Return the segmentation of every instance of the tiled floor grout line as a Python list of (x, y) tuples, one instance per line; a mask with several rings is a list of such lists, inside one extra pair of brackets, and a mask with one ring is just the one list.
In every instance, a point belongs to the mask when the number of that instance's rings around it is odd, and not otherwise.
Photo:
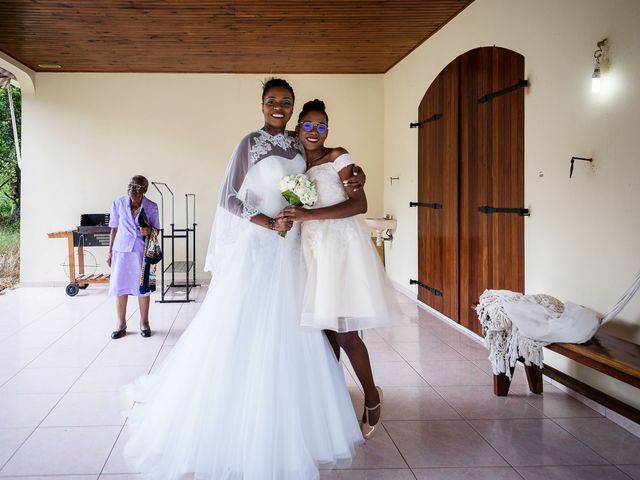
[(633, 477), (632, 477), (628, 474), (622, 470), (620, 469), (619, 465), (615, 464), (613, 464), (611, 465), (624, 475), (631, 480), (633, 480)]
[[(88, 311), (86, 315), (82, 317), (68, 329), (64, 332), (50, 344), (43, 348), (41, 352), (19, 369), (15, 374), (7, 379), (4, 383), (0, 384), (0, 389), (14, 378), (20, 373), (24, 370), (28, 368), (28, 366), (34, 362), (57, 343), (66, 335), (75, 328), (88, 318), (95, 310), (102, 306), (103, 301), (92, 309)], [(108, 345), (108, 341), (103, 348), (103, 349)], [(59, 307), (55, 307), (54, 309), (50, 310), (51, 311)], [(103, 351), (101, 349), (100, 353)]]
[[(505, 457), (498, 452), (496, 448), (473, 427), (470, 423), (461, 413), (461, 412), (452, 405), (438, 392), (436, 388), (432, 385), (410, 364), (408, 360), (389, 343), (385, 341), (386, 343), (403, 358), (404, 362), (418, 375), (420, 376), (442, 401), (456, 412), (460, 416), (460, 420), (465, 422), (473, 431), (477, 433), (488, 446), (501, 458), (505, 461), (505, 463), (521, 477), (524, 478), (520, 473), (515, 470), (514, 466), (509, 463)], [(385, 428), (396, 448), (400, 451), (390, 433)], [(413, 474), (416, 475), (413, 471), (413, 467), (410, 467)], [(403, 460), (407, 463), (403, 455)], [(457, 421), (455, 420), (447, 420), (450, 421)], [(384, 428), (384, 421), (383, 426)]]
[[(440, 398), (451, 408), (459, 415), (461, 420), (465, 422), (472, 430), (478, 434), (487, 445), (501, 458), (505, 461), (505, 463), (515, 470), (514, 466), (510, 464), (504, 456), (498, 452), (496, 448), (473, 427), (468, 419), (453, 405), (447, 401), (433, 385), (432, 385), (418, 372), (407, 362), (406, 362), (431, 388), (436, 394)], [(519, 476), (523, 476), (518, 472), (517, 472)]]
[[(179, 315), (183, 308), (184, 304), (179, 306), (179, 307), (171, 323), (171, 325), (167, 331), (167, 335), (165, 336), (156, 356), (149, 369), (148, 374), (152, 371), (162, 350), (166, 346), (166, 341), (172, 330)], [(179, 339), (175, 341), (177, 342), (179, 340)], [(189, 326), (191, 322), (190, 320)]]
[[(103, 347), (89, 364), (63, 394), (42, 419), (33, 429), (29, 435), (24, 439), (7, 460), (0, 467), (0, 476), (2, 471), (11, 460), (42, 424), (51, 413), (60, 403), (73, 387), (84, 373), (85, 373), (98, 357), (107, 347), (110, 343), (108, 340)], [(87, 318), (83, 317), (80, 321), (75, 324), (53, 343), (55, 343), (70, 331)], [(25, 369), (28, 365), (34, 361), (54, 344), (52, 344), (21, 369), (18, 373)], [(87, 316), (94, 311), (92, 309), (87, 315)]]
[(31, 325), (39, 320), (44, 316), (63, 305), (66, 303), (66, 299), (60, 303), (59, 303), (47, 310), (42, 313), (37, 315), (30, 321), (25, 325), (13, 332), (7, 337), (1, 340), (0, 339), (0, 344), (2, 343), (13, 335), (17, 333)]
[[(450, 407), (493, 449), (511, 468), (515, 470), (515, 466), (510, 464), (505, 457), (500, 454), (495, 448), (470, 422), (472, 419), (468, 419), (442, 396), (435, 386), (431, 384), (410, 364), (408, 360), (385, 339), (385, 342), (402, 357), (405, 362), (419, 375), (446, 404)], [(538, 408), (526, 399), (524, 401), (533, 408), (541, 412), (544, 418), (551, 421), (573, 437), (578, 442), (585, 446), (597, 456), (605, 461), (608, 465), (612, 465), (608, 460), (594, 450), (588, 445), (569, 432), (554, 420), (554, 418), (565, 418), (563, 417), (548, 417), (542, 409)], [(436, 334), (433, 335), (448, 345), (470, 361), (473, 361), (465, 357), (463, 352), (461, 352), (443, 338), (440, 337)], [(517, 420), (519, 419), (526, 420), (530, 419), (526, 417), (523, 418), (511, 417), (510, 418), (480, 419), (481, 420)], [(605, 417), (569, 417), (572, 418), (607, 418)], [(517, 474), (523, 476), (516, 470)], [(417, 308), (421, 308), (418, 304)], [(444, 321), (443, 324), (447, 325)]]
[[(24, 445), (27, 442), (46, 419), (51, 412), (56, 408), (82, 376), (82, 375), (86, 373), (89, 368), (111, 343), (114, 340), (108, 340), (102, 348), (96, 355), (94, 358), (78, 376), (76, 379), (62, 395), (49, 411), (42, 419), (39, 424), (35, 426), (31, 432), (25, 439), (14, 451), (8, 459), (0, 467), (0, 477), (2, 472), (2, 471), (11, 460)], [(93, 309), (84, 317), (77, 323), (73, 325), (70, 329), (63, 333), (64, 334), (53, 343), (55, 343), (61, 339), (61, 338), (87, 318), (95, 309)], [(46, 348), (35, 358), (21, 369), (18, 373), (25, 369), (29, 364), (37, 359), (43, 353), (50, 348), (53, 344)], [(128, 317), (130, 318), (135, 314), (137, 310), (133, 310), (135, 311)], [(108, 455), (104, 463), (108, 462), (109, 456)], [(101, 302), (96, 308), (101, 305), (106, 302)], [(126, 418), (125, 422), (122, 426), (121, 432), (126, 422)], [(115, 446), (115, 441), (112, 448), (112, 450)], [(158, 352), (161, 350), (162, 346), (161, 345)], [(172, 326), (175, 321), (175, 317), (172, 324)], [(182, 309), (180, 308), (178, 312)], [(110, 451), (109, 455), (112, 453)], [(166, 342), (166, 336), (165, 339)], [(117, 437), (116, 440), (117, 443)]]
[[(435, 310), (425, 306), (416, 298), (411, 297), (404, 291), (395, 287), (396, 291), (410, 301), (405, 303), (413, 305), (419, 310), (422, 310), (441, 323), (463, 335), (468, 339), (479, 345), (485, 345), (480, 341), (482, 337), (461, 327), (456, 329), (459, 325), (454, 322)], [(624, 425), (606, 415), (607, 408), (594, 401), (587, 398), (588, 402), (583, 400), (583, 396), (569, 388), (567, 392), (560, 387), (559, 389), (582, 404), (598, 413), (598, 411), (591, 407), (590, 402), (593, 402), (605, 408), (605, 414), (600, 414), (600, 417), (569, 417), (572, 418), (607, 418), (615, 424), (637, 436), (637, 434), (630, 430)], [(475, 362), (475, 360), (469, 358), (444, 339), (434, 335), (441, 341), (445, 343), (470, 361)], [(543, 382), (558, 388), (550, 378), (548, 382), (544, 379), (548, 377), (543, 375)], [(547, 418), (570, 418), (568, 417), (548, 417), (542, 413)], [(534, 408), (536, 407), (527, 400), (526, 402)]]
[(110, 342), (107, 342), (103, 348), (98, 353), (94, 359), (80, 374), (76, 379), (61, 396), (48, 412), (42, 419), (33, 429), (30, 434), (26, 437), (14, 451), (10, 456), (5, 463), (0, 466), (0, 476), (2, 473), (2, 471), (17, 453), (32, 436), (42, 424), (51, 413), (60, 403), (73, 387), (84, 373), (85, 373), (98, 356), (106, 349)]
[[(472, 419), (465, 418), (457, 408), (446, 400), (440, 393), (435, 386), (428, 382), (410, 363), (401, 352), (397, 350), (387, 338), (381, 337), (384, 343), (399, 355), (403, 360), (419, 377), (423, 379), (426, 383), (435, 393), (438, 397), (442, 400), (460, 416), (460, 420), (446, 420), (449, 421), (464, 421), (485, 443), (489, 445), (494, 452), (520, 477), (524, 479), (524, 476), (518, 471), (516, 466), (512, 465), (475, 427), (471, 423)], [(455, 341), (440, 336), (434, 333), (433, 336), (460, 354), (468, 362), (474, 363), (474, 359), (469, 358), (454, 345)], [(542, 414), (542, 419), (551, 420), (554, 424), (559, 426), (566, 431), (561, 425), (554, 421), (553, 417), (548, 417), (543, 410), (533, 405), (527, 399), (523, 399), (527, 404)], [(590, 447), (569, 432), (568, 433), (581, 444), (585, 446), (599, 458), (603, 459), (607, 465), (612, 465), (609, 461)], [(496, 420), (501, 421), (505, 420), (509, 421), (516, 420), (531, 420), (527, 417), (521, 418), (513, 417), (508, 418), (484, 419), (481, 420)], [(385, 427), (386, 431), (405, 462), (409, 465), (396, 444), (394, 439)], [(388, 420), (383, 422), (383, 428), (385, 423), (389, 423), (397, 421), (400, 422), (406, 420)], [(455, 332), (454, 328), (448, 325), (440, 319), (439, 320), (445, 325)], [(414, 476), (416, 476), (412, 466), (410, 468)], [(419, 420), (422, 421), (438, 421), (435, 419), (429, 420)], [(586, 418), (604, 418), (602, 417), (583, 417)], [(418, 323), (418, 328), (425, 328)], [(540, 465), (531, 465), (534, 467), (541, 467)], [(551, 465), (543, 465), (542, 467), (546, 467)], [(581, 417), (570, 417), (573, 418), (583, 418)], [(418, 303), (416, 308), (420, 308)], [(557, 467), (563, 465), (553, 465)], [(576, 465), (566, 465), (570, 467)], [(626, 472), (622, 472), (627, 476)]]
[[(598, 457), (605, 461), (604, 467), (605, 466), (612, 466), (613, 464), (586, 444), (556, 423), (552, 418), (546, 418), (542, 420), (549, 420), (558, 426), (572, 437), (579, 443), (585, 446)], [(541, 465), (522, 465), (516, 466), (512, 465), (507, 461), (510, 466), (515, 469), (518, 467), (526, 468), (524, 467), (562, 467), (591, 466), (603, 466), (602, 464), (589, 464), (585, 465), (567, 464), (568, 465), (561, 464), (557, 464), (551, 465), (547, 464)], [(489, 443), (482, 434), (473, 427), (473, 425), (469, 425), (475, 430), (487, 443)], [(498, 419), (493, 421), (509, 421), (513, 419)], [(534, 419), (523, 419), (526, 420), (536, 420)]]
[(440, 470), (449, 469), (453, 470), (456, 469), (465, 469), (467, 468), (476, 470), (481, 469), (501, 469), (499, 468), (509, 469), (515, 473), (519, 477), (524, 480), (526, 479), (517, 469), (517, 468), (509, 464), (506, 466), (475, 466), (471, 467), (449, 466), (425, 467), (416, 468), (416, 470), (429, 470), (431, 469), (436, 470), (436, 469)]
[(507, 465), (518, 474), (522, 479), (526, 478), (515, 468), (517, 467), (513, 465), (490, 443), (470, 422), (465, 420), (467, 424), (477, 435), (495, 451), (498, 456), (504, 460)]
[[(569, 469), (573, 467), (589, 467), (606, 469), (613, 466), (625, 478), (632, 478), (630, 475), (621, 469), (622, 467), (611, 462), (601, 454), (600, 454), (557, 422), (564, 418), (579, 418), (598, 419), (607, 418), (602, 416), (595, 417), (589, 416), (575, 416), (573, 415), (565, 417), (560, 416), (552, 417), (545, 414), (541, 406), (539, 407), (533, 404), (537, 397), (524, 395), (521, 399), (523, 403), (541, 413), (541, 418), (519, 417), (497, 418), (490, 418), (480, 415), (482, 418), (465, 418), (458, 409), (443, 396), (446, 392), (446, 387), (465, 387), (465, 385), (444, 385), (434, 386), (425, 378), (429, 372), (425, 372), (424, 376), (415, 369), (406, 357), (412, 357), (411, 351), (407, 350), (404, 356), (400, 351), (400, 346), (397, 350), (392, 341), (393, 335), (388, 335), (384, 338), (381, 333), (373, 332), (377, 335), (376, 340), (381, 340), (374, 345), (379, 346), (381, 354), (385, 354), (385, 350), (389, 353), (383, 358), (388, 358), (392, 351), (399, 357), (390, 357), (393, 359), (382, 363), (397, 363), (399, 367), (401, 363), (408, 365), (410, 370), (426, 383), (423, 385), (389, 385), (390, 388), (413, 388), (418, 389), (426, 387), (435, 393), (433, 399), (438, 399), (461, 418), (455, 419), (443, 419), (433, 418), (424, 420), (420, 419), (414, 421), (404, 418), (396, 420), (384, 420), (382, 424), (383, 429), (389, 437), (397, 452), (403, 460), (405, 467), (390, 467), (370, 468), (363, 466), (353, 470), (368, 470), (376, 472), (382, 472), (385, 470), (403, 470), (405, 475), (410, 476), (406, 471), (411, 471), (411, 478), (418, 479), (418, 472), (425, 470), (470, 468), (481, 470), (479, 469), (503, 468), (512, 470), (516, 473), (515, 477), (524, 479), (528, 471), (521, 473), (519, 469), (532, 468), (539, 469), (542, 473), (544, 468), (564, 467)], [(600, 465), (596, 464), (582, 465), (560, 465), (556, 464), (550, 465), (521, 465), (517, 467), (510, 464), (507, 460), (471, 423), (477, 420), (498, 421), (509, 422), (507, 421), (522, 420), (551, 420), (552, 424), (569, 434), (573, 441), (578, 445), (586, 446), (589, 452), (595, 453), (598, 458), (603, 460), (604, 464)], [(451, 465), (450, 467), (438, 466), (410, 467), (404, 455), (387, 427), (391, 428), (393, 423), (412, 422), (423, 422), (459, 422), (464, 421), (471, 429), (476, 434), (481, 438), (483, 442), (487, 443), (500, 459), (501, 457), (506, 464), (502, 466), (485, 467), (473, 466)], [(66, 397), (91, 366), (94, 366), (98, 358), (112, 342), (108, 341), (100, 350), (95, 357), (79, 375), (67, 390), (61, 396), (36, 427), (34, 427), (25, 440), (20, 443), (11, 456), (3, 465), (0, 465), (0, 479), (9, 478), (1, 473), (1, 472), (15, 456), (17, 452), (23, 448), (25, 444), (33, 435), (36, 431), (56, 427), (43, 427), (42, 424), (51, 413)], [(160, 355), (164, 348), (172, 348), (173, 345), (169, 346), (165, 343), (176, 326), (175, 324), (182, 313), (185, 313), (184, 321), (188, 321), (187, 328), (197, 313), (183, 308), (184, 305), (180, 305), (175, 314), (171, 313), (165, 317), (163, 315), (163, 323), (172, 318), (172, 320), (166, 334), (158, 343), (152, 346), (158, 349), (155, 355), (148, 370), (149, 373), (157, 366)], [(119, 426), (120, 427), (117, 435), (107, 454), (104, 462), (100, 468), (100, 472), (88, 474), (95, 478), (101, 479), (116, 478), (117, 475), (121, 475), (124, 473), (106, 473), (104, 472), (117, 446), (119, 441), (123, 440), (124, 431), (127, 424), (128, 418), (123, 424), (110, 427)], [(489, 374), (486, 370), (476, 364), (477, 360), (467, 357), (463, 351), (464, 344), (456, 341), (457, 339), (448, 335), (443, 331), (441, 332), (439, 328), (433, 327), (444, 336), (442, 337), (433, 333), (433, 338), (437, 338), (441, 342), (451, 348), (463, 357), (465, 364), (470, 363), (481, 369), (484, 374)], [(84, 321), (88, 320), (95, 311), (103, 306), (106, 301), (96, 305), (88, 314), (84, 316), (70, 328), (64, 332), (62, 336), (49, 345), (33, 359), (23, 366), (20, 371), (24, 370), (43, 354), (49, 350), (74, 328)], [(341, 365), (353, 381), (351, 386), (355, 386), (360, 395), (362, 392), (359, 382), (351, 369), (344, 364)], [(426, 331), (429, 327), (429, 321), (422, 322), (423, 319), (418, 318), (418, 327)], [(69, 477), (82, 474), (45, 474), (51, 477)], [(25, 479), (35, 474), (24, 475), (19, 474), (9, 476), (12, 477), (24, 477)], [(134, 308), (129, 316), (130, 320), (140, 310)], [(421, 335), (415, 343), (418, 343), (420, 347), (424, 346)], [(487, 386), (470, 385), (467, 387), (485, 388), (491, 388)], [(99, 425), (81, 425), (76, 428), (89, 427), (95, 427)], [(399, 334), (404, 335), (409, 332), (406, 330), (398, 330)], [(469, 356), (473, 356), (480, 352), (477, 352), (473, 349)], [(421, 360), (419, 359), (413, 362), (416, 366)], [(96, 461), (95, 469), (97, 470), (100, 464)], [(50, 310), (51, 312), (62, 305), (59, 305)], [(117, 429), (114, 427), (109, 438)], [(440, 393), (439, 389), (445, 389), (444, 393)], [(430, 360), (440, 361), (437, 357)], [(114, 365), (115, 370), (121, 366)], [(400, 428), (394, 424), (393, 429)], [(526, 388), (526, 386), (518, 385), (518, 387)], [(393, 327), (405, 325), (390, 325)], [(134, 475), (132, 472), (125, 475)], [(402, 343), (402, 341), (396, 341), (396, 343)], [(374, 377), (375, 375), (375, 364), (374, 366)], [(428, 363), (429, 360), (423, 359)], [(356, 477), (360, 474), (355, 473)], [(431, 472), (426, 474), (430, 476)], [(471, 383), (474, 380), (470, 379)], [(380, 473), (384, 476), (386, 474)], [(454, 331), (456, 330), (450, 327)]]
[[(35, 317), (25, 325), (11, 334), (8, 338), (12, 335), (17, 333), (38, 321), (43, 317), (48, 314), (60, 307), (68, 303), (71, 299), (66, 298), (62, 300), (54, 306), (48, 309), (41, 314), (40, 314)], [(107, 297), (99, 303), (93, 308), (87, 313), (89, 313), (101, 306), (106, 302), (108, 297)], [(0, 340), (0, 344), (6, 340), (7, 338)]]
[(110, 450), (109, 451), (108, 455), (107, 455), (98, 475), (98, 480), (103, 474), (103, 472), (106, 467), (113, 452), (114, 451), (118, 441), (122, 435), (123, 432), (126, 425), (126, 419), (125, 422), (121, 427), (119, 432)]
[[(183, 305), (180, 305), (167, 332), (167, 334), (164, 338), (162, 343), (159, 348), (157, 354), (147, 372), (147, 374), (150, 374), (161, 352), (165, 345), (167, 337), (168, 337), (179, 315), (182, 310)], [(109, 452), (98, 474), (98, 479), (102, 476), (104, 471), (115, 448), (119, 439), (123, 432), (128, 420), (128, 416), (127, 416)], [(135, 405), (135, 401), (131, 407), (131, 408), (132, 409)]]
[(19, 478), (30, 479), (35, 477), (38, 478), (47, 477), (45, 478), (56, 477), (60, 477), (62, 480), (66, 477), (90, 476), (92, 477), (97, 474), (81, 474), (75, 473), (73, 474), (47, 474), (43, 476), (41, 475), (33, 476), (35, 475), (18, 475), (4, 476), (0, 474), (0, 479), (10, 479)]
[(390, 433), (385, 426), (383, 420), (382, 425), (382, 426), (387, 435), (388, 435), (394, 446), (404, 462), (406, 466), (411, 472), (415, 479), (417, 480), (417, 478), (412, 468), (408, 463), (405, 457), (393, 438)]
[[(557, 426), (567, 433), (577, 441), (586, 447), (594, 453), (605, 461), (607, 465), (612, 465), (614, 464), (602, 455), (597, 452), (590, 446), (580, 439), (574, 435), (560, 424), (556, 422), (554, 418), (547, 419), (554, 423), (553, 424)], [(605, 416), (600, 418), (606, 418)], [(596, 416), (592, 418), (597, 418)]]
[[(465, 422), (475, 433), (479, 435), (482, 440), (501, 458), (505, 461), (506, 464), (522, 478), (524, 478), (515, 468), (486, 438), (482, 436), (456, 407), (446, 400), (434, 386), (415, 369), (403, 355), (394, 348), (392, 344), (388, 345), (401, 356), (405, 362), (416, 374), (420, 376), (442, 401), (451, 408), (459, 415), (461, 420)], [(442, 338), (438, 337), (438, 338), (457, 351), (453, 346), (449, 344)], [(447, 420), (451, 422), (455, 420)]]

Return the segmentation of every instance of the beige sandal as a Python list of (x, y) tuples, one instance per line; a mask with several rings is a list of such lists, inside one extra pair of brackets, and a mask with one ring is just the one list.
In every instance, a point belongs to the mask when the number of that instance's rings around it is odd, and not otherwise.
[(376, 386), (376, 390), (378, 391), (380, 402), (376, 406), (372, 407), (365, 407), (365, 421), (361, 425), (361, 431), (365, 439), (369, 439), (378, 429), (378, 426), (382, 424), (382, 410), (380, 411), (380, 415), (378, 420), (375, 425), (370, 425), (369, 420), (369, 412), (378, 408), (382, 409), (383, 403), (383, 392), (381, 388)]

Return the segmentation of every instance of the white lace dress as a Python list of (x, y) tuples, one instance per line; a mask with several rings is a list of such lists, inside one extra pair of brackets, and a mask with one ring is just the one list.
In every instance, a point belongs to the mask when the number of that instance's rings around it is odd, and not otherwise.
[(188, 474), (197, 479), (226, 480), (314, 480), (319, 478), (318, 466), (351, 459), (354, 447), (362, 438), (342, 372), (322, 332), (299, 328), (303, 279), (299, 231), (293, 230), (284, 238), (271, 231), (253, 224), (248, 219), (259, 211), (272, 217), (286, 205), (278, 187), (281, 176), (304, 172), (305, 161), (295, 148), (294, 140), (284, 135), (272, 136), (261, 130), (248, 135), (234, 153), (221, 193), (213, 237), (217, 239), (207, 262), (214, 274), (208, 293), (195, 317), (165, 361), (155, 373), (144, 377), (127, 389), (138, 403), (130, 414), (131, 436), (124, 453), (139, 470), (153, 478), (176, 479)]
[[(392, 317), (399, 314), (392, 287), (366, 227), (357, 216), (339, 219), (304, 221), (302, 228), (302, 243), (307, 272), (301, 325), (314, 328), (345, 332), (385, 326), (389, 324)], [(338, 173), (342, 169), (354, 163), (349, 154), (343, 154), (334, 161), (314, 166), (307, 171), (307, 176), (316, 182), (318, 193), (318, 200), (310, 209), (334, 205), (345, 201), (348, 197)]]

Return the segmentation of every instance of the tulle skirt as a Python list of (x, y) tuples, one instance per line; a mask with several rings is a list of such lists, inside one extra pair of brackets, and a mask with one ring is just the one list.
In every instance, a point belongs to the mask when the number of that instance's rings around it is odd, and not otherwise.
[(158, 372), (142, 378), (125, 390), (138, 403), (129, 414), (134, 432), (125, 449), (125, 456), (142, 472), (153, 478), (174, 479), (190, 473), (197, 479), (228, 480), (297, 480), (318, 479), (318, 465), (330, 466), (352, 458), (354, 447), (362, 438), (342, 372), (322, 332), (299, 328), (302, 275), (298, 232), (293, 229), (284, 240), (272, 232), (252, 225), (239, 239), (222, 272), (214, 278), (201, 308)]
[(340, 219), (306, 221), (302, 228), (302, 244), (308, 273), (305, 287), (302, 311), (302, 326), (345, 332), (388, 326), (392, 318), (401, 315), (392, 287), (367, 229), (356, 216)]

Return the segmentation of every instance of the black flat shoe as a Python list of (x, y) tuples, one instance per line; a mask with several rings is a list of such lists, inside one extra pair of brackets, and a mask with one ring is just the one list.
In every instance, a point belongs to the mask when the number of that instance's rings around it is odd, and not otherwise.
[(145, 338), (147, 338), (151, 336), (151, 330), (149, 329), (145, 329), (140, 331), (140, 335)]
[(114, 339), (118, 339), (125, 336), (126, 334), (126, 327), (125, 329), (113, 331), (111, 334), (111, 338)]

